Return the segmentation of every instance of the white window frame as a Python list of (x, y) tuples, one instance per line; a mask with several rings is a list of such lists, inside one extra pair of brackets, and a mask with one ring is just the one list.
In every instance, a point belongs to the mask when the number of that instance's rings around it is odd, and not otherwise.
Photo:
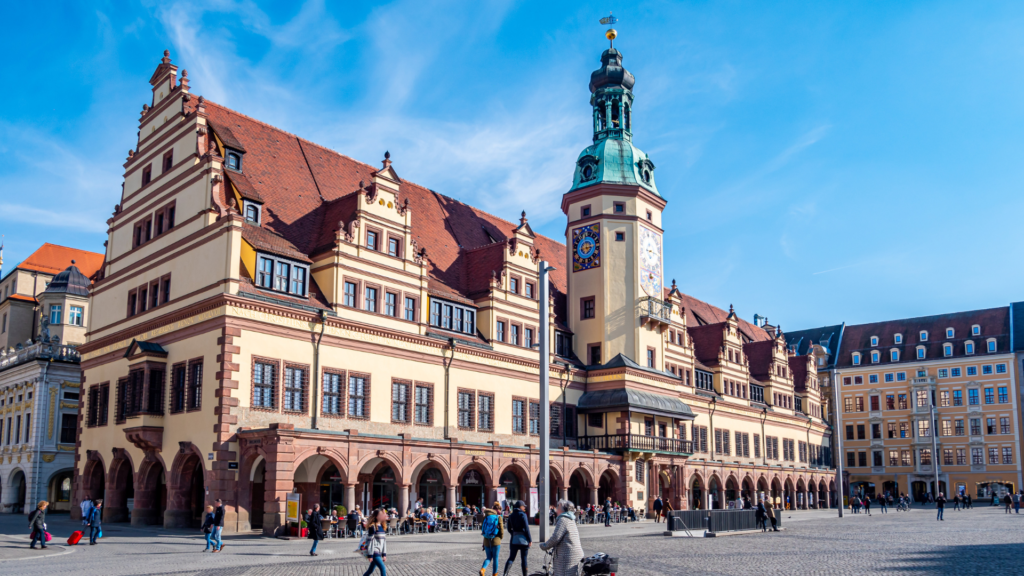
[(879, 363), (880, 359), (880, 352), (876, 350), (875, 350), (871, 352), (871, 360), (873, 364), (875, 364)]
[(894, 343), (897, 344), (902, 344), (902, 342), (903, 338), (901, 333), (898, 333), (894, 335)]
[(972, 341), (966, 341), (964, 344), (965, 355), (973, 355), (975, 352), (975, 343)]
[(871, 336), (870, 339), (870, 345), (873, 347), (878, 346), (878, 344), (879, 340), (877, 336)]
[(900, 353), (899, 349), (890, 349), (890, 361), (894, 362), (898, 362)]
[[(254, 282), (254, 285), (261, 290), (301, 297), (306, 297), (309, 292), (310, 276), (309, 265), (290, 259), (279, 256), (261, 252), (257, 252), (257, 277)], [(293, 276), (295, 268), (300, 268), (304, 270), (304, 275), (305, 279), (302, 293), (293, 292), (291, 288)], [(285, 280), (285, 290), (279, 290), (274, 287), (276, 283), (277, 268), (279, 263), (287, 264), (289, 267), (288, 274)], [(259, 281), (260, 272), (264, 261), (271, 261), (271, 287), (264, 287)]]
[(920, 331), (919, 334), (919, 341), (923, 342), (928, 340), (928, 332), (926, 331)]
[(853, 365), (860, 365), (861, 363), (861, 354), (855, 351), (852, 355), (852, 361)]
[(976, 325), (972, 325), (972, 335), (976, 336), (980, 335), (981, 331), (981, 329), (980, 325), (974, 324)]
[(990, 338), (986, 340), (986, 349), (988, 353), (993, 353), (997, 351), (997, 342), (995, 338)]
[(67, 319), (69, 325), (82, 327), (84, 323), (84, 306), (69, 306)]
[(63, 323), (63, 304), (51, 304), (49, 311), (49, 319), (50, 325), (59, 325)]
[(925, 359), (926, 357), (926, 347), (922, 346), (917, 346), (916, 349), (917, 350), (916, 355), (917, 353), (916, 358), (919, 359)]
[(947, 327), (945, 331), (945, 334), (947, 339), (951, 339), (955, 338), (955, 329), (951, 327)]
[(944, 357), (948, 357), (952, 356), (953, 352), (953, 348), (952, 344), (947, 343), (943, 345), (943, 351)]

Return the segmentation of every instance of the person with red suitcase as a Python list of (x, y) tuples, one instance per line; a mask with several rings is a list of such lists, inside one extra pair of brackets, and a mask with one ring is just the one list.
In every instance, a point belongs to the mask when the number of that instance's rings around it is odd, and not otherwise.
[(74, 531), (68, 539), (67, 544), (72, 546), (77, 545), (83, 536), (83, 531)]
[(35, 549), (37, 539), (41, 545), (40, 549), (46, 549), (45, 512), (49, 503), (45, 500), (39, 502), (36, 510), (29, 514), (29, 527), (31, 530), (31, 539), (30, 548)]
[(97, 536), (102, 532), (101, 525), (102, 505), (103, 501), (102, 499), (98, 499), (89, 514), (88, 521), (88, 525), (90, 528), (90, 545), (94, 545), (97, 544)]

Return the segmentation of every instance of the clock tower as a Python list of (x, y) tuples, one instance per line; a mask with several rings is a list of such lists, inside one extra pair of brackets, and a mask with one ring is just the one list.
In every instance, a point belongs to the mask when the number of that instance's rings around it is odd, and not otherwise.
[(654, 165), (647, 155), (632, 144), (632, 117), (634, 76), (622, 67), (622, 53), (612, 47), (602, 53), (600, 68), (591, 74), (590, 86), (593, 114), (593, 143), (581, 152), (576, 164), (572, 187), (563, 197), (561, 207), (567, 218), (566, 232), (569, 315), (576, 355), (588, 365), (605, 364), (619, 353), (640, 365), (663, 369), (662, 324), (668, 324), (671, 309), (664, 303), (662, 213), (666, 204), (655, 184)]

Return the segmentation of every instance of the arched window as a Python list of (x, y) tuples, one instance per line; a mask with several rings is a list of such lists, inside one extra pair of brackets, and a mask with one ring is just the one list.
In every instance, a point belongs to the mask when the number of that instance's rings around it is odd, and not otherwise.
[(965, 353), (968, 355), (973, 355), (974, 353), (974, 343), (970, 341), (969, 341), (965, 343)]
[(890, 352), (890, 360), (893, 362), (898, 362), (899, 360), (899, 350), (895, 349), (891, 349)]
[(943, 347), (944, 356), (948, 357), (952, 356), (953, 350), (953, 348), (951, 344), (945, 344)]
[(853, 353), (852, 356), (852, 361), (853, 365), (860, 365), (861, 359), (861, 355), (858, 353)]
[(918, 347), (917, 348), (917, 359), (924, 359), (926, 356), (926, 349), (924, 346), (920, 346)]
[(955, 337), (955, 332), (954, 328), (950, 327), (946, 329), (946, 337), (947, 339), (951, 339)]
[(872, 363), (878, 363), (880, 360), (880, 355), (878, 351), (872, 351), (871, 353), (871, 357)]

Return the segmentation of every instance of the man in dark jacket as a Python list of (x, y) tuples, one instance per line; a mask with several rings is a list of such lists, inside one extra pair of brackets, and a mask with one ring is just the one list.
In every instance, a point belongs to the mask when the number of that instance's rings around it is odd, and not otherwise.
[(223, 547), (222, 538), (222, 533), (225, 523), (225, 511), (222, 499), (215, 500), (216, 506), (214, 514), (214, 522), (213, 526), (215, 547), (214, 552), (221, 552)]
[(98, 535), (101, 531), (101, 522), (103, 499), (99, 499), (94, 502), (94, 506), (89, 514), (87, 525), (90, 529), (90, 536), (89, 534), (90, 545), (96, 545)]
[(316, 551), (319, 541), (324, 538), (324, 534), (322, 526), (323, 515), (322, 516), (319, 503), (316, 503), (313, 509), (307, 511), (306, 521), (308, 530), (308, 536), (313, 542), (310, 552), (310, 556), (317, 556)]
[(654, 501), (652, 506), (655, 518), (655, 523), (660, 523), (661, 516), (661, 512), (663, 508), (663, 503), (659, 495)]
[(523, 576), (528, 575), (527, 560), (527, 555), (532, 542), (525, 502), (521, 500), (516, 503), (507, 521), (507, 531), (509, 535), (510, 547), (510, 555), (505, 565), (504, 576), (508, 576), (513, 565), (517, 554), (520, 554), (522, 572)]
[(604, 523), (605, 527), (611, 527), (611, 519), (612, 503), (610, 497), (608, 497), (605, 502), (603, 506), (604, 519)]

